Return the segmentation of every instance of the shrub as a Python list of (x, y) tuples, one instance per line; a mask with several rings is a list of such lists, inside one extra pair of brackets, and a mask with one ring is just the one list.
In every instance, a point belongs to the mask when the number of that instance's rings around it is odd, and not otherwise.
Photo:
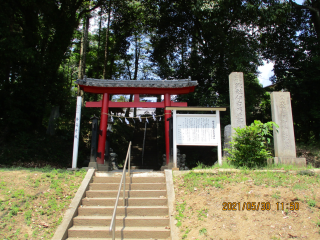
[(232, 164), (237, 167), (246, 167), (251, 168), (264, 166), (266, 164), (267, 158), (271, 157), (271, 151), (270, 144), (272, 137), (272, 131), (273, 127), (279, 128), (277, 124), (273, 122), (268, 122), (264, 124), (257, 120), (255, 120), (251, 125), (244, 128), (235, 128), (236, 132), (233, 137), (233, 141), (231, 141), (231, 148), (224, 149), (231, 155), (226, 159)]

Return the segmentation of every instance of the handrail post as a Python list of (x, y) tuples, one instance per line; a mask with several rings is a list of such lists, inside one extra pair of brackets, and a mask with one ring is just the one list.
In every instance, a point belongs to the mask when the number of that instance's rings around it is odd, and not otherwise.
[(125, 206), (125, 195), (126, 181), (126, 172), (125, 167), (126, 167), (124, 164), (124, 178), (123, 193), (123, 206)]
[(113, 224), (112, 235), (112, 239), (115, 240), (115, 223)]
[[(125, 196), (126, 175), (126, 169), (128, 158), (130, 159), (131, 155), (131, 141), (130, 141), (126, 157), (125, 162), (123, 168), (122, 176), (120, 182), (116, 199), (115, 204), (115, 205), (112, 217), (109, 229), (110, 233), (112, 230), (112, 240), (115, 240), (115, 232), (116, 218), (116, 214), (118, 202), (120, 195), (121, 191), (122, 183), (124, 183), (123, 190), (123, 196), (124, 206), (126, 205)], [(129, 176), (130, 176), (130, 160), (129, 162), (129, 166), (128, 164), (129, 170), (128, 168)]]
[(129, 152), (129, 158), (128, 162), (129, 160), (128, 167), (129, 179), (130, 181), (130, 173), (131, 165), (130, 167), (131, 155), (131, 143), (130, 141), (130, 145), (129, 149), (130, 147)]

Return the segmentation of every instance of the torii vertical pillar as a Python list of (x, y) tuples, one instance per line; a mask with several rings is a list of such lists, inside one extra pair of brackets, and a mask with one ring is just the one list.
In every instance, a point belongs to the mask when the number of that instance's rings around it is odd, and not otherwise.
[(98, 152), (97, 163), (100, 164), (104, 164), (105, 146), (107, 134), (108, 113), (109, 96), (108, 92), (103, 94), (101, 113), (100, 128), (99, 137), (98, 148)]
[[(169, 123), (168, 118), (171, 118), (171, 110), (166, 110), (164, 111), (165, 117), (164, 115), (165, 125), (165, 136), (166, 154), (166, 165), (168, 165), (170, 160), (170, 147), (169, 130)], [(164, 96), (164, 101), (165, 107), (167, 107), (171, 106), (171, 98), (170, 94), (166, 93)]]

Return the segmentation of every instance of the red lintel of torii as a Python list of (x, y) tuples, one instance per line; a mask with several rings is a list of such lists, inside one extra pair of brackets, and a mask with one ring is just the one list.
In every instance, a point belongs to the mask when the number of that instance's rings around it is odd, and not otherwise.
[[(135, 108), (165, 108), (165, 106), (164, 102), (109, 102), (108, 105), (109, 108), (128, 108), (126, 107)], [(86, 107), (97, 107), (101, 108), (102, 106), (102, 101), (98, 101), (100, 102), (86, 102)], [(176, 107), (178, 106), (185, 107), (187, 106), (187, 102), (172, 102), (171, 100), (171, 106), (175, 106)]]
[[(140, 102), (140, 99), (139, 94), (134, 94), (134, 101), (132, 102), (108, 102), (108, 107), (111, 108), (129, 108), (127, 107), (134, 108), (165, 108), (165, 102)], [(102, 100), (98, 102), (86, 102), (86, 107), (97, 107), (101, 108), (102, 106)], [(179, 107), (177, 106), (185, 107), (187, 106), (187, 102), (176, 102), (170, 101), (170, 106)]]

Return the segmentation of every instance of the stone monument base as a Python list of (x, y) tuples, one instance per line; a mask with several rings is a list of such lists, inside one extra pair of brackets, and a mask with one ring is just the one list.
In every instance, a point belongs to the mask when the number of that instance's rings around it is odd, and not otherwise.
[(161, 167), (161, 171), (164, 171), (164, 169), (172, 169), (173, 167), (173, 162), (170, 162), (169, 164)]
[(97, 162), (89, 162), (88, 168), (95, 168), (97, 170), (98, 169), (98, 165)]
[(80, 169), (78, 168), (67, 168), (67, 170), (72, 171), (78, 171)]
[(268, 159), (268, 164), (279, 164), (290, 165), (294, 165), (304, 167), (306, 166), (306, 158), (302, 158), (286, 157), (276, 157)]
[(104, 164), (96, 164), (98, 165), (98, 169), (96, 170), (101, 171), (111, 171), (112, 170), (110, 166), (106, 161)]

